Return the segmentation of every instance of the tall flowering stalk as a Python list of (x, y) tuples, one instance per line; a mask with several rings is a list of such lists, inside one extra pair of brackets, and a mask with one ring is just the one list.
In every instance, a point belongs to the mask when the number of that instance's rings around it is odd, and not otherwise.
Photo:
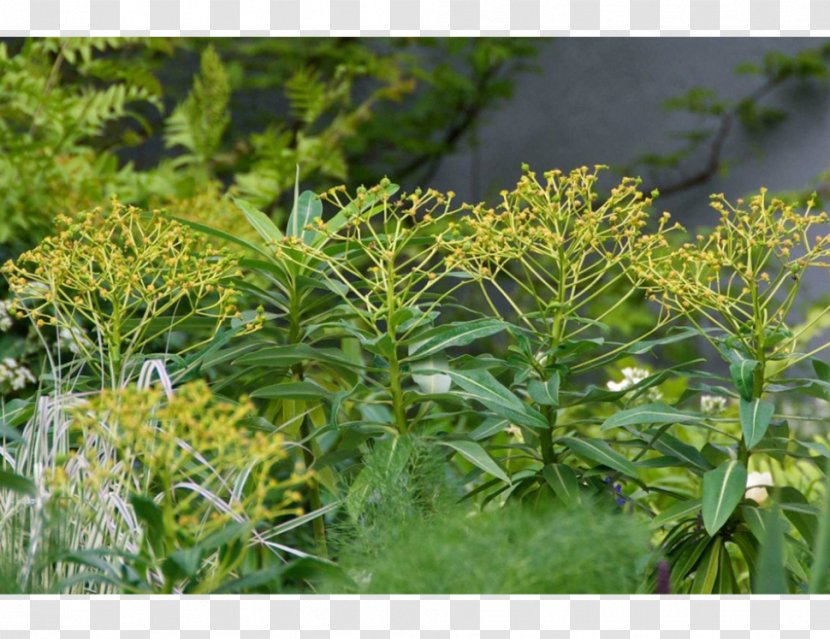
[(720, 330), (720, 339), (709, 338), (721, 353), (737, 352), (741, 357), (758, 361), (752, 382), (754, 395), (760, 395), (767, 381), (767, 361), (784, 360), (777, 372), (791, 367), (829, 346), (825, 344), (807, 353), (799, 354), (795, 352), (801, 337), (830, 310), (830, 305), (796, 332), (791, 331), (792, 311), (806, 273), (809, 269), (830, 267), (830, 219), (825, 212), (813, 212), (814, 200), (803, 210), (778, 198), (771, 198), (763, 189), (747, 201), (739, 200), (733, 205), (722, 195), (713, 195), (711, 206), (719, 215), (719, 222), (712, 232), (685, 244), (669, 259), (656, 263), (638, 260), (635, 271), (646, 281), (653, 295), (667, 308), (683, 315), (700, 328), (706, 323)]
[(380, 387), (387, 392), (394, 426), (401, 434), (411, 427), (404, 396), (408, 350), (417, 350), (413, 338), (429, 327), (440, 312), (441, 306), (464, 282), (459, 280), (448, 286), (442, 285), (450, 269), (443, 258), (441, 243), (434, 241), (457, 211), (452, 205), (452, 194), (443, 194), (430, 189), (396, 197), (387, 180), (370, 189), (360, 189), (353, 198), (342, 188), (333, 189), (320, 196), (324, 201), (337, 207), (343, 222), (325, 225), (319, 217), (308, 226), (308, 232), (319, 232), (327, 238), (324, 251), (295, 238), (285, 238), (289, 256), (293, 249), (314, 257), (318, 266), (315, 274), (324, 279), (332, 289), (340, 292), (349, 330), (354, 330), (364, 344), (388, 362), (386, 379)]
[[(532, 368), (531, 396), (541, 402), (550, 428), (541, 433), (544, 463), (555, 461), (552, 431), (557, 419), (559, 385), (563, 374), (584, 372), (624, 351), (629, 344), (622, 344), (594, 358), (567, 359), (569, 346), (597, 333), (597, 329), (639, 291), (637, 286), (642, 280), (630, 266), (642, 260), (658, 260), (668, 245), (667, 233), (676, 227), (664, 213), (653, 230), (647, 230), (648, 212), (653, 200), (638, 190), (638, 180), (626, 178), (601, 200), (596, 190), (602, 166), (590, 170), (586, 166), (566, 173), (553, 169), (540, 176), (526, 168), (514, 190), (501, 192), (501, 201), (495, 209), (482, 205), (469, 207), (469, 214), (451, 225), (443, 240), (448, 268), (461, 268), (474, 279), (494, 314), (520, 322), (529, 338), (524, 340), (526, 360)], [(669, 318), (662, 313), (651, 331), (657, 331)], [(597, 302), (607, 297), (612, 301), (597, 311)], [(534, 309), (526, 313), (521, 302), (528, 301)]]
[(233, 287), (228, 284), (229, 277), (237, 272), (236, 260), (225, 250), (218, 250), (190, 229), (155, 212), (148, 215), (114, 201), (109, 211), (93, 210), (73, 218), (62, 216), (58, 219), (59, 232), (2, 267), (14, 297), (16, 316), (30, 318), (41, 335), (48, 328), (54, 328), (57, 338), (63, 333), (78, 334), (86, 326), (92, 328), (93, 340), (78, 342), (79, 356), (100, 375), (104, 384), (117, 389), (128, 378), (132, 358), (193, 318), (203, 318), (216, 329), (224, 320), (238, 314)]
[[(803, 444), (790, 429), (787, 416), (775, 416), (775, 393), (799, 393), (827, 381), (822, 362), (814, 361), (817, 380), (787, 380), (783, 373), (830, 346), (828, 341), (802, 352), (815, 324), (830, 311), (830, 304), (794, 329), (794, 308), (807, 272), (830, 267), (830, 219), (825, 212), (815, 212), (812, 199), (805, 208), (771, 197), (764, 189), (749, 198), (731, 203), (722, 195), (713, 195), (711, 205), (720, 218), (712, 231), (688, 242), (661, 261), (640, 260), (634, 266), (638, 277), (643, 279), (652, 299), (659, 300), (666, 311), (686, 318), (728, 363), (733, 389), (708, 387), (719, 395), (708, 395), (701, 399), (702, 416), (671, 416), (675, 420), (726, 422), (726, 429), (735, 428), (734, 418), (717, 416), (726, 405), (726, 397), (739, 397), (739, 432), (718, 429), (719, 440), (728, 443), (708, 459), (697, 459), (701, 472), (700, 516), (694, 506), (669, 532), (663, 545), (674, 562), (672, 577), (678, 586), (692, 573), (695, 578), (684, 586), (696, 592), (735, 591), (737, 574), (725, 544), (735, 544), (750, 570), (754, 588), (765, 588), (760, 581), (769, 578), (770, 565), (755, 565), (759, 545), (770, 544), (769, 535), (758, 535), (759, 505), (772, 495), (775, 508), (796, 508), (807, 503), (805, 496), (785, 482), (775, 482), (769, 473), (748, 472), (753, 464), (789, 453), (809, 459), (809, 443)], [(803, 579), (790, 564), (777, 566), (778, 588), (787, 588), (786, 579)], [(809, 545), (815, 530), (793, 519), (792, 522)], [(764, 486), (775, 485), (769, 493)]]

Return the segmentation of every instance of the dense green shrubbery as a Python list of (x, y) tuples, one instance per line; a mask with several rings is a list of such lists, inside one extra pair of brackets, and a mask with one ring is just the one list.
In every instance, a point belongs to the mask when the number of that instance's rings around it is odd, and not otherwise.
[(632, 593), (642, 586), (648, 569), (653, 568), (648, 553), (648, 532), (646, 527), (625, 514), (595, 511), (586, 506), (575, 510), (532, 510), (516, 504), (500, 510), (473, 514), (458, 512), (424, 520), (392, 521), (384, 532), (375, 538), (370, 553), (364, 545), (352, 555), (345, 553), (343, 565), (354, 573), (358, 591), (365, 593), (505, 594), (534, 593)]

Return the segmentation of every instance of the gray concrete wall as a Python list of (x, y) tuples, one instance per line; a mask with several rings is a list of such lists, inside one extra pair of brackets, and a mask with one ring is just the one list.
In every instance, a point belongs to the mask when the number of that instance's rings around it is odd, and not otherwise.
[[(736, 75), (733, 68), (743, 61), (760, 61), (766, 51), (775, 50), (790, 53), (821, 46), (825, 41), (804, 39), (553, 39), (544, 43), (539, 55), (540, 72), (521, 77), (514, 98), (489, 118), (482, 129), (477, 147), (446, 159), (432, 185), (440, 189), (454, 189), (460, 196), (481, 199), (516, 181), (522, 161), (539, 170), (598, 164), (625, 165), (644, 153), (676, 148), (670, 134), (695, 122), (663, 108), (664, 101), (697, 86), (709, 86), (728, 97), (740, 97), (758, 85), (759, 77)], [(659, 205), (690, 226), (709, 222), (708, 193), (721, 192), (736, 198), (764, 185), (772, 189), (802, 189), (820, 172), (830, 166), (830, 91), (819, 83), (811, 88), (791, 83), (775, 92), (767, 104), (781, 104), (791, 112), (787, 120), (761, 136), (733, 135), (726, 147), (727, 156), (742, 160), (726, 175), (684, 193), (661, 199)]]

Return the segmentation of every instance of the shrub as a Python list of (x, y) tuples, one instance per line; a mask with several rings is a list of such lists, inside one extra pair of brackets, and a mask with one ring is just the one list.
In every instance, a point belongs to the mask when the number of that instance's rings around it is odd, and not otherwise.
[(354, 573), (361, 593), (501, 594), (616, 593), (635, 593), (645, 576), (649, 560), (647, 530), (629, 516), (586, 507), (576, 510), (532, 509), (516, 505), (491, 512), (472, 514), (463, 511), (446, 514), (433, 519), (387, 520), (385, 530), (375, 538), (376, 551), (368, 554), (364, 546), (343, 561)]

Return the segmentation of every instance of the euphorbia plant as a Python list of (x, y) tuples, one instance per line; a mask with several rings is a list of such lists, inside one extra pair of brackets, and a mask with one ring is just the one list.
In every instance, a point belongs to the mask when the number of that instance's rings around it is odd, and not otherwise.
[[(648, 228), (648, 210), (653, 200), (637, 189), (638, 181), (626, 178), (601, 199), (596, 187), (601, 167), (590, 170), (584, 167), (565, 174), (559, 171), (546, 172), (541, 179), (528, 168), (514, 190), (502, 192), (499, 207), (474, 206), (448, 230), (442, 241), (448, 253), (447, 264), (464, 270), (476, 283), (493, 314), (511, 323), (515, 342), (509, 359), (460, 363), (449, 373), (454, 382), (501, 419), (501, 431), (511, 423), (523, 428), (524, 455), (533, 461), (514, 475), (509, 494), (538, 494), (549, 486), (557, 497), (567, 502), (576, 500), (586, 480), (602, 490), (601, 474), (620, 473), (635, 480), (635, 464), (602, 439), (586, 436), (593, 419), (580, 420), (577, 407), (588, 402), (620, 401), (634, 397), (666, 379), (666, 373), (646, 377), (630, 388), (613, 391), (575, 381), (580, 377), (628, 355), (646, 353), (657, 344), (687, 336), (683, 334), (647, 341), (648, 333), (624, 342), (605, 341), (610, 329), (605, 323), (640, 294), (637, 287), (644, 280), (633, 267), (634, 263), (662, 261), (668, 233), (676, 227), (664, 213), (652, 228)], [(591, 463), (593, 467), (576, 471), (564, 462), (573, 454)], [(497, 373), (507, 371), (513, 376), (509, 386), (498, 381), (488, 368)], [(660, 313), (649, 333), (664, 328), (669, 316)], [(499, 431), (498, 425), (482, 431), (489, 435)], [(521, 305), (527, 301), (534, 307), (527, 313)]]
[[(170, 333), (193, 327), (193, 323), (207, 325), (208, 336), (203, 342), (194, 339), (181, 353), (210, 341), (224, 321), (239, 314), (229, 279), (237, 270), (236, 260), (225, 250), (214, 248), (204, 237), (156, 212), (149, 214), (114, 201), (109, 211), (97, 209), (71, 217), (61, 215), (57, 233), (3, 266), (2, 271), (8, 281), (17, 316), (30, 318), (45, 344), (53, 343), (66, 335), (74, 336), (75, 363), (85, 364), (100, 377), (100, 386), (119, 388), (138, 371), (141, 356), (155, 346), (169, 351)], [(55, 380), (59, 380), (64, 365), (47, 350)], [(91, 331), (90, 339), (82, 337), (87, 329)], [(50, 340), (47, 331), (55, 331)]]
[[(372, 386), (370, 392), (389, 408), (388, 425), (399, 433), (410, 432), (418, 420), (416, 396), (406, 396), (407, 384), (419, 368), (418, 361), (440, 354), (448, 347), (468, 343), (473, 339), (500, 329), (491, 325), (473, 334), (460, 335), (441, 327), (429, 331), (441, 312), (442, 306), (465, 281), (448, 279), (449, 272), (436, 237), (455, 213), (451, 203), (452, 197), (431, 190), (394, 197), (388, 181), (370, 189), (361, 189), (353, 199), (337, 188), (325, 193), (322, 198), (340, 208), (340, 214), (351, 212), (345, 222), (337, 228), (319, 223), (320, 232), (326, 235), (331, 251), (315, 252), (322, 266), (318, 273), (334, 290), (340, 291), (343, 315), (339, 325), (359, 339), (363, 348), (376, 358), (375, 370), (382, 374), (366, 379)], [(368, 199), (377, 201), (377, 205), (369, 208), (362, 204)]]
[[(807, 271), (830, 266), (830, 237), (826, 231), (827, 214), (812, 212), (812, 202), (804, 211), (762, 191), (745, 202), (730, 203), (722, 196), (713, 196), (712, 206), (721, 218), (711, 233), (683, 245), (672, 258), (658, 264), (638, 263), (636, 272), (648, 281), (652, 292), (669, 310), (685, 317), (728, 363), (732, 389), (702, 385), (702, 390), (738, 400), (740, 429), (730, 418), (714, 418), (696, 414), (649, 416), (640, 411), (639, 418), (669, 423), (683, 421), (708, 422), (714, 435), (701, 452), (693, 451), (702, 478), (700, 499), (681, 500), (658, 518), (663, 524), (679, 519), (666, 538), (665, 547), (674, 564), (673, 577), (679, 585), (687, 575), (695, 575), (690, 587), (697, 592), (732, 592), (738, 586), (727, 544), (735, 544), (753, 576), (758, 546), (762, 542), (766, 510), (758, 509), (760, 499), (745, 498), (748, 470), (754, 458), (807, 458), (811, 448), (822, 453), (822, 448), (799, 442), (788, 426), (787, 416), (775, 417), (774, 394), (784, 392), (826, 393), (825, 380), (786, 379), (782, 374), (830, 345), (824, 343), (801, 354), (802, 336), (830, 309), (821, 310), (794, 332), (791, 328), (794, 318), (793, 308)], [(794, 487), (784, 486), (770, 492), (807, 547), (789, 538), (807, 557), (816, 532), (817, 521), (804, 496)], [(803, 581), (803, 571), (792, 550), (788, 552), (790, 581)], [(817, 360), (814, 364), (820, 379), (827, 367)], [(619, 419), (638, 419), (636, 410)]]

